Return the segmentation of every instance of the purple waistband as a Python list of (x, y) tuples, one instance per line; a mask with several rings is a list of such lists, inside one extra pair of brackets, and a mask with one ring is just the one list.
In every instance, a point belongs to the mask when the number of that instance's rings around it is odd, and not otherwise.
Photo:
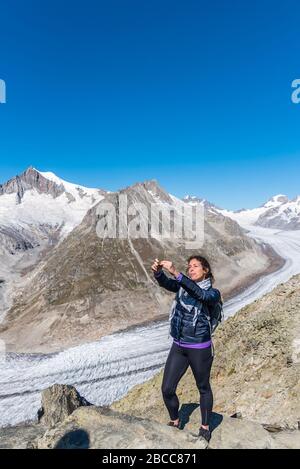
[(174, 343), (182, 347), (189, 348), (195, 348), (199, 349), (206, 348), (210, 346), (211, 346), (212, 342), (211, 340), (207, 341), (208, 342), (198, 343), (191, 343), (180, 341), (178, 341), (174, 339)]

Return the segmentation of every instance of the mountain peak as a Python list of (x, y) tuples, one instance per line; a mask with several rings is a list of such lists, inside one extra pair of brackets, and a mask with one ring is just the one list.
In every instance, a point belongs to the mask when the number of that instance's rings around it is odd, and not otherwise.
[(204, 202), (205, 200), (204, 198), (196, 197), (198, 196), (194, 196), (187, 194), (189, 195), (186, 195), (181, 199), (185, 202)]
[(289, 200), (287, 196), (283, 194), (277, 194), (272, 197), (265, 202), (261, 207), (266, 207), (270, 208), (289, 202)]
[(6, 194), (10, 194), (15, 193), (17, 203), (20, 204), (24, 195), (25, 191), (29, 190), (34, 189), (39, 193), (46, 193), (50, 194), (54, 197), (57, 197), (63, 193), (64, 189), (63, 185), (59, 185), (53, 182), (48, 180), (41, 175), (42, 174), (30, 165), (24, 172), (12, 178), (4, 184), (0, 186), (0, 195)]
[(52, 172), (46, 172), (40, 171), (32, 166), (30, 166), (20, 174), (12, 178), (4, 184), (0, 186), (0, 195), (4, 194), (17, 193), (18, 203), (20, 203), (26, 190), (34, 189), (39, 193), (43, 193), (52, 195), (55, 198), (66, 192), (70, 200), (70, 201), (87, 196), (91, 197), (92, 196), (98, 197), (98, 195), (103, 195), (106, 191), (99, 189), (89, 188), (76, 184), (65, 181)]
[(29, 174), (41, 174), (40, 171), (35, 168), (31, 165), (28, 167), (19, 175), (14, 176), (16, 177), (23, 178), (25, 176)]
[(149, 179), (151, 180), (146, 180), (142, 182), (138, 182), (133, 184), (134, 185), (127, 186), (119, 191), (121, 193), (127, 193), (133, 191), (131, 190), (146, 191), (153, 198), (157, 201), (163, 202), (171, 204), (174, 203), (169, 193), (161, 187), (156, 179)]
[(206, 209), (215, 212), (217, 208), (217, 210), (222, 210), (222, 209), (213, 203), (208, 201), (207, 199), (198, 197), (196, 196), (189, 195), (185, 195), (181, 200), (182, 200), (186, 203), (191, 204), (189, 205), (202, 204), (205, 208)]

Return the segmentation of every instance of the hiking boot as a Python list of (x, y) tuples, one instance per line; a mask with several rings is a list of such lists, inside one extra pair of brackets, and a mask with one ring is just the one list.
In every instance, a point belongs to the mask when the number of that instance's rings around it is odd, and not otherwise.
[(200, 426), (199, 431), (198, 437), (200, 437), (204, 439), (208, 444), (211, 438), (211, 434), (210, 430), (206, 429), (202, 427), (201, 428)]

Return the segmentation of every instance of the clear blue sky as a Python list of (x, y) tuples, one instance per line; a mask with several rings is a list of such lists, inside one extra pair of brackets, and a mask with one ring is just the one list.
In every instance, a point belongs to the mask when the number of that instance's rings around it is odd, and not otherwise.
[(300, 106), (291, 102), (291, 81), (300, 77), (299, 30), (300, 5), (298, 0), (196, 0), (190, 1), (142, 0), (63, 0), (13, 0), (1, 3), (0, 20), (0, 76), (7, 84), (7, 104), (0, 104), (0, 184), (32, 165), (42, 171), (52, 171), (63, 178), (84, 185), (114, 190), (145, 179), (156, 178), (166, 190), (180, 197), (188, 193), (206, 198), (217, 205), (231, 209), (258, 206), (274, 194), (285, 193), (291, 198), (300, 193)]

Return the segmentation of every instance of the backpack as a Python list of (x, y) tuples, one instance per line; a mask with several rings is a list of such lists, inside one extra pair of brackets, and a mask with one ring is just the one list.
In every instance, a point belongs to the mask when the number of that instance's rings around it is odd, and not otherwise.
[(209, 319), (211, 331), (211, 335), (213, 334), (218, 326), (224, 319), (223, 303), (220, 299), (213, 307), (209, 306), (210, 315)]

